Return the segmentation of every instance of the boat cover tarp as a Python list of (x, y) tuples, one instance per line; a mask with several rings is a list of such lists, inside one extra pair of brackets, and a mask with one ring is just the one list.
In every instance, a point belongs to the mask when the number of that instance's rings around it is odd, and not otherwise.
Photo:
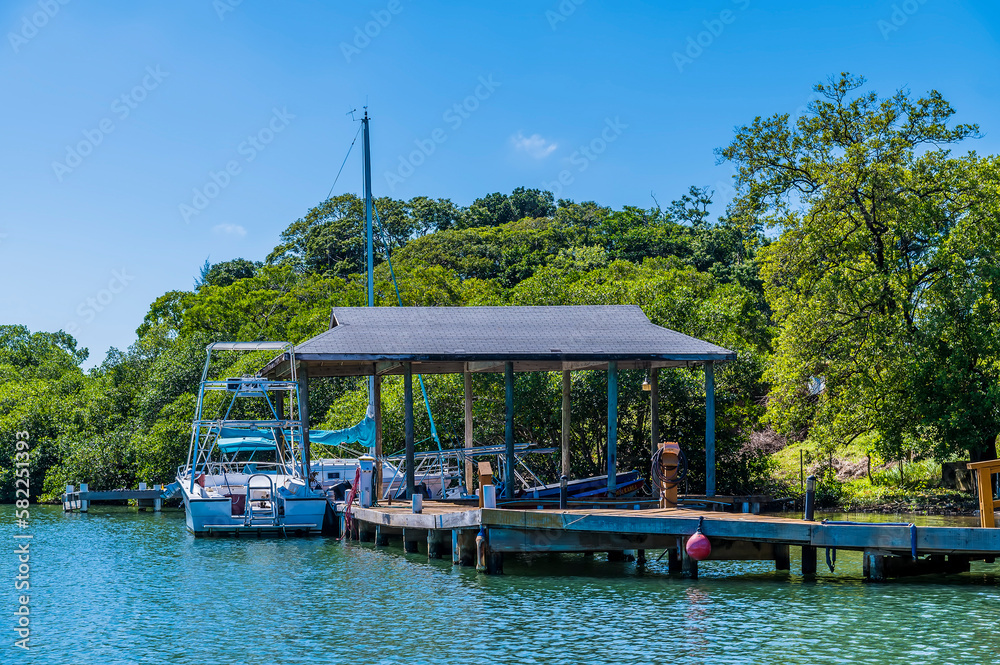
[(242, 438), (235, 438), (221, 439), (216, 443), (221, 452), (228, 454), (239, 452), (255, 452), (260, 451), (275, 450), (276, 446), (276, 442), (272, 439), (256, 437), (246, 437)]
[[(216, 444), (223, 453), (231, 453), (273, 449), (276, 443), (273, 431), (247, 428), (235, 428), (221, 427)], [(375, 447), (375, 423), (373, 411), (370, 407), (364, 419), (356, 425), (338, 430), (309, 430), (309, 438), (311, 442), (327, 445), (358, 443), (368, 448)]]
[(338, 430), (309, 430), (309, 436), (310, 442), (328, 445), (338, 445), (352, 443), (358, 443), (369, 448), (374, 447), (376, 435), (374, 414), (370, 406), (364, 419), (355, 426)]

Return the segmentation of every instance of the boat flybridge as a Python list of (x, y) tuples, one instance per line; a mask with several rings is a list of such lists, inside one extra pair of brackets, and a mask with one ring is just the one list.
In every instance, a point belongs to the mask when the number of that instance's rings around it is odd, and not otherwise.
[[(302, 414), (293, 345), (286, 342), (217, 342), (207, 345), (205, 363), (198, 392), (187, 463), (178, 469), (177, 475), (186, 511), (187, 528), (196, 535), (255, 533), (305, 535), (321, 533), (328, 506), (326, 493), (312, 489), (308, 481), (308, 454), (304, 443)], [(261, 351), (285, 352), (291, 356), (290, 380), (274, 381), (255, 376), (208, 379), (213, 352), (256, 352)]]

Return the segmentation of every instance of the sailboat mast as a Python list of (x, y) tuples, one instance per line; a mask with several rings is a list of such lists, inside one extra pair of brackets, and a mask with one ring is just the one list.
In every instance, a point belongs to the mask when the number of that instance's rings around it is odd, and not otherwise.
[(373, 252), (373, 209), (371, 185), (371, 170), (370, 147), (369, 120), (366, 108), (363, 123), (364, 183), (366, 224), (367, 258), (367, 306), (374, 307), (374, 269)]
[[(373, 213), (373, 206), (371, 186), (371, 169), (370, 146), (369, 119), (366, 106), (363, 121), (363, 146), (364, 180), (365, 210), (366, 219), (367, 265), (367, 307), (374, 307), (374, 270)], [(369, 377), (369, 410), (373, 412), (375, 405), (375, 375)]]

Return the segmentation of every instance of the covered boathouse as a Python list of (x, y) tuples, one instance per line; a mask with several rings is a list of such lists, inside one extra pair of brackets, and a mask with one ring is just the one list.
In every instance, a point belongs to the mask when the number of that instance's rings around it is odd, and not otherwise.
[[(562, 473), (569, 473), (570, 372), (585, 370), (608, 371), (607, 472), (609, 491), (613, 496), (617, 474), (617, 426), (618, 370), (643, 369), (650, 373), (651, 444), (658, 443), (658, 368), (703, 366), (706, 391), (706, 495), (715, 496), (715, 427), (714, 364), (736, 359), (735, 352), (654, 324), (636, 305), (594, 306), (400, 307), (353, 307), (333, 309), (329, 329), (293, 348), (303, 400), (303, 420), (308, 423), (308, 383), (311, 377), (372, 376), (376, 427), (376, 458), (382, 455), (380, 377), (388, 375), (404, 375), (406, 497), (414, 493), (413, 374), (465, 374), (465, 446), (472, 447), (472, 373), (504, 373), (506, 401), (505, 447), (507, 459), (514, 459), (514, 432), (513, 385), (515, 372), (561, 371), (563, 378), (562, 423)], [(288, 353), (273, 359), (260, 373), (275, 380), (290, 377)], [(514, 497), (513, 464), (506, 464), (505, 498)]]

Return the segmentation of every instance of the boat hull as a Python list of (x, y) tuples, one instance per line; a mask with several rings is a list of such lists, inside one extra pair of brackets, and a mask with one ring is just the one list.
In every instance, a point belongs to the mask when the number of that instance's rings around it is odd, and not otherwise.
[(232, 502), (229, 497), (209, 498), (192, 496), (182, 487), (187, 530), (196, 536), (229, 535), (239, 535), (243, 533), (258, 535), (272, 534), (277, 535), (321, 535), (328, 504), (326, 497), (322, 495), (303, 497), (286, 497), (283, 502), (284, 510), (275, 520), (258, 520), (246, 525), (244, 515), (232, 515)]
[[(602, 475), (568, 481), (567, 485), (568, 497), (573, 498), (595, 498), (607, 496), (607, 475)], [(638, 471), (629, 471), (616, 474), (616, 489), (613, 496), (620, 497), (628, 497), (633, 495), (641, 489), (644, 484), (643, 479)], [(560, 493), (560, 484), (556, 483), (527, 489), (519, 496), (534, 498), (558, 498)]]

